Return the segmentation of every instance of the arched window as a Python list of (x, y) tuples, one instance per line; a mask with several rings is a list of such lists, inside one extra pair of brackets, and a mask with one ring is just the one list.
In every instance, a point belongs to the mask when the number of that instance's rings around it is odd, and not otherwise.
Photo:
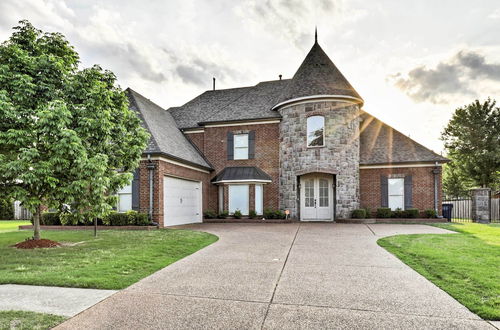
[(313, 147), (324, 146), (324, 122), (325, 120), (323, 116), (312, 116), (307, 118), (307, 147)]

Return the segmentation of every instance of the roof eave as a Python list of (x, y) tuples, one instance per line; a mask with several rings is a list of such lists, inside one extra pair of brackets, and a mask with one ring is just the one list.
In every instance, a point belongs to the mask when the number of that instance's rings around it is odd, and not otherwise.
[(298, 103), (302, 103), (307, 102), (313, 100), (336, 100), (347, 101), (354, 104), (360, 104), (360, 106), (363, 106), (364, 100), (360, 98), (352, 96), (345, 95), (323, 94), (321, 95), (316, 95), (306, 96), (290, 99), (279, 103), (272, 107), (272, 110), (276, 110), (286, 105)]

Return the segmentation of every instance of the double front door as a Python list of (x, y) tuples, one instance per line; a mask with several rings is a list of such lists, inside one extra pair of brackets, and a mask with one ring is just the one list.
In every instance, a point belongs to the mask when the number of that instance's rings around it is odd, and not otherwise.
[(332, 221), (334, 213), (333, 210), (333, 200), (334, 196), (333, 191), (333, 175), (313, 174), (309, 174), (301, 177), (300, 180), (300, 192), (301, 208), (300, 210), (301, 220), (306, 221)]

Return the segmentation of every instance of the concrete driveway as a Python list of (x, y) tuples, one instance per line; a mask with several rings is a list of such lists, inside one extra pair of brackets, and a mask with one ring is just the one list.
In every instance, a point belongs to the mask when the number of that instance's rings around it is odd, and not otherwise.
[(372, 225), (317, 223), (287, 224), (202, 224), (183, 227), (214, 233), (221, 238), (218, 242), (165, 268), (101, 302), (60, 325), (58, 329), (229, 329), (276, 329), (289, 328), (312, 329), (339, 328), (435, 328), (494, 329), (490, 324), (482, 320), (444, 292), (376, 244), (377, 239), (386, 236), (411, 233), (450, 233), (438, 228), (421, 225), (376, 224)]

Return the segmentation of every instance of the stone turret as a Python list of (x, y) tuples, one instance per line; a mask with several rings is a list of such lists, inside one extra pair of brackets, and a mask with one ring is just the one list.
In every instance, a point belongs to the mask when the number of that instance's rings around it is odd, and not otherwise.
[[(273, 108), (281, 114), (282, 118), (280, 126), (280, 208), (290, 210), (293, 217), (304, 219), (303, 214), (307, 206), (301, 198), (301, 177), (325, 177), (334, 185), (330, 193), (333, 195), (331, 206), (332, 219), (349, 217), (352, 210), (359, 207), (359, 135), (360, 109), (364, 101), (330, 59), (316, 41), (295, 74), (284, 90), (278, 102)], [(311, 145), (308, 141), (308, 117), (319, 116), (318, 122), (324, 122), (323, 136), (321, 145)], [(317, 196), (320, 188), (314, 188)], [(314, 206), (318, 203), (315, 195)]]

